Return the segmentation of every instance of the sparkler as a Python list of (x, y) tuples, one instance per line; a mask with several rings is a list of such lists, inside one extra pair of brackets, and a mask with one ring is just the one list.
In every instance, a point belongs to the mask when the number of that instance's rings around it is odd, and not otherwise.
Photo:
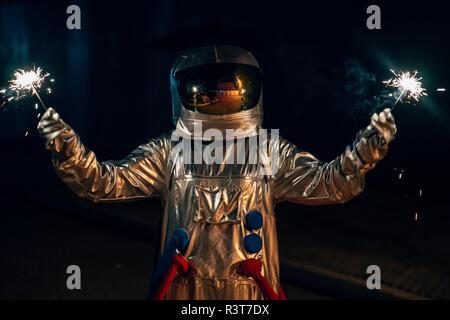
[[(40, 67), (36, 68), (34, 65), (33, 68), (28, 70), (22, 69), (17, 69), (13, 75), (13, 79), (9, 81), (9, 85), (8, 89), (1, 89), (0, 92), (6, 100), (0, 104), (0, 108), (4, 107), (7, 100), (8, 103), (14, 100), (18, 100), (23, 97), (36, 95), (40, 103), (44, 110), (48, 110), (38, 92), (43, 85), (46, 79), (51, 74), (47, 73), (44, 74), (42, 69)], [(34, 109), (38, 110), (40, 104), (34, 104)], [(49, 95), (51, 92), (51, 88), (46, 87), (46, 90)], [(41, 115), (40, 111), (37, 115), (38, 120)], [(28, 136), (29, 132), (25, 132), (25, 136)], [(54, 82), (54, 79), (50, 79), (50, 82)]]
[[(400, 94), (391, 108), (391, 112), (400, 100), (406, 94), (407, 103), (411, 103), (413, 99), (413, 103), (418, 102), (422, 96), (427, 96), (426, 89), (422, 87), (422, 77), (416, 79), (417, 71), (414, 71), (413, 75), (409, 71), (398, 74), (392, 69), (389, 70), (394, 74), (395, 77), (382, 82), (386, 84), (386, 87), (394, 87), (399, 89)], [(400, 169), (394, 168), (394, 171), (398, 171), (398, 180), (401, 180), (405, 173), (405, 169)], [(414, 211), (414, 220), (418, 222), (418, 211)], [(441, 92), (446, 91), (446, 88), (439, 88), (436, 90)], [(419, 189), (419, 198), (421, 198), (423, 194), (422, 189)], [(404, 198), (408, 200), (408, 194), (404, 194)], [(393, 97), (393, 93), (389, 93), (389, 97)]]
[[(17, 100), (21, 98), (30, 94), (36, 95), (45, 111), (47, 109), (38, 92), (45, 80), (50, 74), (48, 73), (43, 74), (41, 67), (36, 68), (34, 67), (30, 70), (19, 69), (14, 72), (14, 78), (8, 82), (10, 82), (9, 89), (14, 92), (17, 96), (8, 98), (8, 102), (14, 99)], [(47, 88), (48, 93), (51, 93), (51, 89)]]
[(399, 88), (401, 92), (399, 96), (393, 105), (391, 110), (393, 110), (396, 105), (405, 93), (408, 100), (413, 100), (417, 103), (423, 95), (427, 96), (426, 89), (422, 87), (422, 77), (416, 79), (417, 71), (414, 71), (413, 75), (409, 71), (398, 74), (392, 69), (390, 71), (396, 76), (387, 80), (382, 82), (387, 86)]

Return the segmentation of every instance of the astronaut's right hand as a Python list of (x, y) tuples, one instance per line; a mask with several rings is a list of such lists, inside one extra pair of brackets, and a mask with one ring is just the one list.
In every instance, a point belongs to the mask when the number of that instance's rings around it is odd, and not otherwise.
[(44, 141), (45, 145), (49, 143), (54, 139), (62, 132), (68, 128), (67, 124), (62, 120), (57, 112), (52, 108), (48, 108), (41, 118), (38, 124), (37, 129), (41, 137)]

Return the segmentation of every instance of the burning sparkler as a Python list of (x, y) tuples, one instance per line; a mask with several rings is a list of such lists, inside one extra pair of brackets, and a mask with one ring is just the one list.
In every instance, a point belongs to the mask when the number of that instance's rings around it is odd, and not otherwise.
[[(36, 68), (34, 67), (30, 70), (19, 69), (14, 72), (14, 78), (8, 82), (10, 82), (9, 89), (15, 93), (16, 97), (11, 97), (7, 100), (10, 101), (14, 99), (17, 100), (21, 98), (30, 94), (36, 96), (45, 110), (47, 109), (38, 92), (45, 80), (50, 74), (48, 73), (43, 74), (41, 67)], [(51, 89), (47, 89), (48, 93), (51, 93)]]
[(419, 101), (420, 97), (424, 95), (427, 96), (426, 89), (422, 87), (422, 77), (416, 79), (417, 71), (412, 74), (411, 75), (409, 71), (398, 74), (393, 70), (389, 70), (395, 75), (395, 77), (382, 82), (387, 86), (399, 88), (402, 91), (396, 101), (392, 107), (392, 111), (396, 105), (405, 93), (408, 100), (415, 100), (415, 103)]
[[(4, 107), (7, 101), (8, 103), (14, 100), (18, 100), (23, 97), (36, 95), (40, 103), (44, 110), (48, 110), (45, 105), (38, 92), (41, 88), (45, 82), (46, 78), (51, 75), (48, 73), (43, 74), (43, 69), (34, 67), (28, 70), (22, 69), (17, 69), (13, 75), (13, 79), (9, 81), (9, 87), (4, 89), (2, 88), (0, 92), (6, 100), (0, 104), (0, 108)], [(46, 87), (46, 91), (49, 95), (52, 91), (51, 88)], [(34, 109), (38, 110), (40, 104), (34, 104)], [(41, 114), (39, 111), (36, 118), (40, 118)], [(25, 137), (29, 135), (28, 130), (25, 134)], [(50, 82), (54, 82), (54, 79), (50, 79)]]

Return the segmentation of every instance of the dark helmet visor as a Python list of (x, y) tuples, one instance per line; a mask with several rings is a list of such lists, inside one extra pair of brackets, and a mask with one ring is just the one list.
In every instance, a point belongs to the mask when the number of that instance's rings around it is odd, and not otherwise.
[(228, 114), (235, 113), (255, 107), (258, 103), (261, 95), (262, 73), (258, 68), (250, 65), (231, 63), (218, 63), (201, 65), (182, 70), (175, 73), (174, 77), (178, 90), (179, 95), (185, 108), (197, 112), (209, 114)]

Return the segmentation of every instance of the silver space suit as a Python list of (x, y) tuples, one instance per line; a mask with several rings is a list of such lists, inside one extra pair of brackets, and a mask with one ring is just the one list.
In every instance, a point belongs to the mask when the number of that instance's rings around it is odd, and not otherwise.
[[(279, 261), (274, 209), (277, 202), (288, 201), (310, 205), (344, 203), (361, 193), (364, 187), (365, 175), (384, 156), (397, 130), (389, 109), (372, 116), (370, 125), (358, 133), (355, 142), (331, 162), (321, 162), (308, 152), (299, 149), (293, 144), (281, 138), (270, 148), (269, 153), (277, 152), (276, 169), (272, 174), (261, 174), (261, 163), (237, 163), (225, 161), (233, 152), (238, 140), (258, 135), (261, 128), (263, 111), (260, 67), (251, 53), (235, 46), (212, 46), (194, 49), (181, 56), (171, 70), (171, 88), (176, 130), (141, 145), (127, 157), (119, 161), (98, 162), (94, 153), (86, 148), (72, 128), (65, 123), (53, 109), (48, 110), (41, 119), (38, 129), (52, 155), (55, 170), (62, 180), (79, 196), (97, 202), (133, 200), (157, 195), (161, 197), (164, 207), (161, 242), (161, 252), (174, 230), (181, 228), (189, 235), (189, 243), (184, 255), (191, 267), (189, 274), (176, 276), (167, 293), (166, 299), (264, 299), (263, 295), (253, 279), (241, 274), (239, 268), (242, 261), (252, 257), (262, 261), (262, 274), (278, 294), (279, 288)], [(182, 152), (173, 154), (174, 147), (179, 142), (174, 135), (201, 142), (202, 151), (207, 145), (204, 132), (212, 128), (224, 133), (231, 128), (237, 131), (232, 141), (225, 149), (223, 163), (207, 163), (188, 162)], [(245, 216), (255, 209), (262, 215), (263, 226), (255, 231), (246, 226)], [(261, 247), (252, 251), (244, 241), (250, 233), (262, 241)], [(195, 130), (195, 125), (201, 123), (201, 130)]]

